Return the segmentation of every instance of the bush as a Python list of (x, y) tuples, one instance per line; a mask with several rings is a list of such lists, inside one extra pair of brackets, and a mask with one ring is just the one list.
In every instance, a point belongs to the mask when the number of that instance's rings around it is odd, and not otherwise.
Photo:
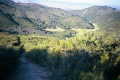
[[(87, 33), (79, 34), (75, 37), (70, 38), (63, 40), (59, 40), (52, 38), (46, 37), (48, 38), (41, 39), (44, 37), (37, 36), (36, 40), (34, 35), (34, 38), (29, 40), (27, 38), (29, 37), (25, 36), (23, 37), (27, 39), (22, 40), (22, 44), (23, 42), (26, 47), (25, 48), (28, 52), (26, 53), (27, 57), (33, 61), (43, 65), (44, 64), (53, 72), (52, 79), (53, 80), (103, 80), (103, 78), (106, 80), (110, 80), (104, 77), (108, 77), (108, 75), (109, 75), (107, 71), (113, 71), (113, 72), (117, 70), (119, 74), (120, 72), (117, 68), (116, 68), (119, 65), (117, 65), (120, 61), (119, 55), (120, 51), (120, 38), (119, 36), (115, 34), (110, 34), (112, 35), (108, 36), (108, 33), (96, 32), (90, 32), (89, 34)], [(110, 75), (113, 79), (113, 80), (117, 78), (120, 75), (116, 74), (115, 73), (115, 77), (111, 75)], [(28, 44), (32, 47), (28, 50)], [(110, 69), (113, 68), (115, 67), (115, 69), (113, 70)], [(27, 43), (25, 43), (26, 41)], [(114, 66), (116, 65), (116, 67)], [(106, 74), (107, 72), (107, 76)]]

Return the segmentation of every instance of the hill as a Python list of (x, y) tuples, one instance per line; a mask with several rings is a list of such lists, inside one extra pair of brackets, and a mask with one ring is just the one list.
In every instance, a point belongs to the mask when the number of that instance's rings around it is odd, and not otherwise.
[[(74, 16), (70, 13), (67, 11), (60, 9), (56, 8), (52, 8), (37, 4), (27, 3), (17, 3), (6, 0), (7, 1), (1, 1), (0, 4), (0, 29), (3, 31), (7, 31), (19, 33), (39, 33), (44, 30), (42, 29), (50, 28), (54, 29), (59, 27), (60, 28), (67, 29), (74, 28), (72, 27), (77, 28), (91, 28), (95, 27), (93, 26), (88, 23), (83, 19), (79, 17), (75, 16)], [(13, 3), (12, 4), (12, 5), (9, 4)]]
[(120, 11), (114, 8), (106, 6), (93, 6), (85, 9), (72, 12), (73, 14), (74, 15), (78, 15), (76, 16), (82, 17), (88, 21), (92, 23), (94, 23), (98, 25), (100, 29), (111, 30), (118, 30), (120, 27)]
[(69, 30), (75, 28), (73, 29), (78, 29), (82, 28), (87, 29), (92, 29), (96, 27), (103, 30), (112, 30), (118, 31), (120, 27), (120, 11), (115, 9), (115, 8), (110, 7), (106, 6), (94, 6), (81, 10), (66, 11), (58, 8), (53, 8), (44, 6), (39, 4), (29, 3), (16, 3), (12, 1), (8, 0), (1, 0), (0, 3), (0, 31), (6, 32), (6, 31), (11, 33), (28, 34), (44, 34), (48, 33), (49, 35), (49, 31), (46, 31), (46, 29), (56, 29), (60, 28), (65, 30), (63, 31)]

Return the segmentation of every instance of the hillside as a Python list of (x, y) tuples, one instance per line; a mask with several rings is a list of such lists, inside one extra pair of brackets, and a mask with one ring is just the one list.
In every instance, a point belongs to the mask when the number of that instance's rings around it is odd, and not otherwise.
[(92, 29), (96, 27), (99, 27), (99, 29), (106, 30), (119, 30), (120, 26), (120, 11), (115, 9), (115, 8), (110, 7), (106, 6), (94, 6), (81, 10), (66, 11), (58, 8), (53, 8), (44, 6), (39, 4), (31, 3), (16, 3), (12, 1), (8, 0), (1, 0), (0, 3), (0, 31), (6, 32), (6, 31), (11, 33), (28, 34), (43, 34), (49, 33), (47, 34), (52, 33), (54, 32), (44, 31), (47, 29), (55, 29), (60, 28), (65, 30), (69, 30), (73, 28), (76, 29), (84, 28), (85, 29)]
[(82, 17), (88, 21), (92, 23), (96, 23), (99, 27), (100, 29), (111, 30), (118, 30), (120, 27), (120, 11), (114, 8), (106, 6), (92, 6), (94, 7), (90, 7), (85, 9), (72, 12), (74, 16), (75, 15), (78, 15), (76, 16)]
[[(52, 8), (41, 5), (28, 3), (24, 4), (25, 3), (17, 3), (11, 2), (7, 0), (6, 1), (0, 2), (0, 29), (3, 31), (9, 31), (15, 33), (39, 33), (44, 30), (42, 29), (50, 28), (54, 29), (58, 27), (65, 29), (69, 29), (74, 27), (75, 28), (94, 28), (94, 26), (93, 26), (88, 23), (83, 19), (79, 17), (75, 16), (72, 15), (72, 14), (67, 11), (65, 11), (61, 9), (56, 8)], [(11, 4), (13, 5), (10, 5)]]

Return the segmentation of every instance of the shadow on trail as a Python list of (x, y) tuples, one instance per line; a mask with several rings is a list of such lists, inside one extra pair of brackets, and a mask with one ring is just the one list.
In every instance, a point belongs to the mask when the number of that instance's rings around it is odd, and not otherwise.
[(4, 80), (10, 73), (11, 75), (11, 71), (12, 73), (18, 65), (19, 61), (19, 56), (20, 56), (18, 52), (20, 52), (12, 48), (8, 48), (1, 46), (0, 47), (0, 80)]
[(6, 80), (48, 80), (49, 76), (47, 75), (49, 74), (48, 71), (45, 70), (45, 68), (41, 67), (36, 64), (35, 64), (28, 60), (23, 56), (20, 58), (20, 62), (19, 65), (16, 69), (16, 71), (15, 69), (13, 73), (12, 71), (12, 74), (8, 76), (8, 79)]
[(22, 48), (19, 50), (18, 51), (12, 48), (0, 47), (0, 80), (48, 80), (49, 75), (48, 75), (49, 73), (46, 69), (37, 65), (33, 63), (27, 59), (26, 58), (23, 53), (24, 51)]

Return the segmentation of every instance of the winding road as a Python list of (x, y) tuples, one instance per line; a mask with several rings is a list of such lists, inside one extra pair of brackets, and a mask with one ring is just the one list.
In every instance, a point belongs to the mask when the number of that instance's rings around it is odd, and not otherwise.
[(44, 68), (32, 63), (24, 57), (22, 57), (21, 56), (19, 65), (16, 69), (8, 78), (8, 80), (49, 80), (48, 77), (49, 79), (49, 75), (50, 73)]

